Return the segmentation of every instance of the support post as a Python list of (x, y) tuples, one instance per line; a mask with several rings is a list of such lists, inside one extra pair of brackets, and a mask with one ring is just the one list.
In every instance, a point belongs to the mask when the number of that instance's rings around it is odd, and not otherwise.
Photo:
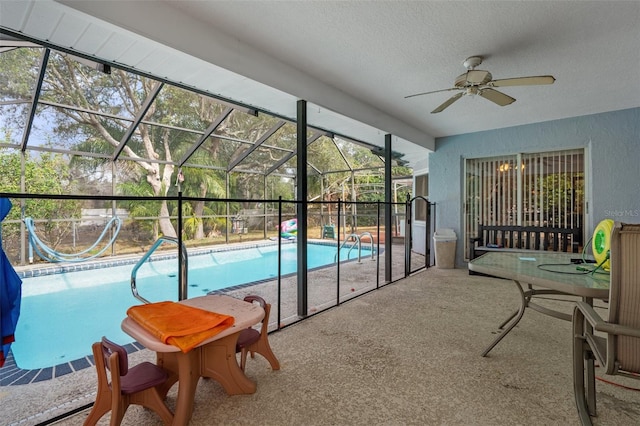
[(385, 229), (385, 282), (392, 282), (392, 203), (392, 153), (391, 134), (385, 134), (385, 150), (384, 154), (385, 162), (385, 219), (384, 223)]
[(181, 255), (183, 247), (183, 215), (182, 211), (183, 207), (182, 192), (179, 188), (178, 197), (178, 217), (177, 230), (178, 234), (177, 238), (178, 248), (178, 269), (179, 289), (178, 300), (184, 300), (188, 298), (187, 291), (188, 288), (186, 264), (184, 266), (183, 264)]
[(297, 265), (298, 315), (302, 317), (307, 316), (308, 310), (307, 264), (307, 244), (308, 234), (307, 219), (308, 201), (307, 156), (307, 102), (300, 99), (297, 103), (297, 187), (296, 195), (297, 202)]

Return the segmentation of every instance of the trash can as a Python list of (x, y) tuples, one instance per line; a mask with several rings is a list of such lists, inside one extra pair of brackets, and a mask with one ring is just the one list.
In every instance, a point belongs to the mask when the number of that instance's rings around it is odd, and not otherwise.
[(434, 234), (435, 260), (436, 267), (444, 269), (451, 269), (455, 268), (456, 241), (457, 239), (456, 235), (453, 229), (444, 228), (446, 229), (437, 229)]

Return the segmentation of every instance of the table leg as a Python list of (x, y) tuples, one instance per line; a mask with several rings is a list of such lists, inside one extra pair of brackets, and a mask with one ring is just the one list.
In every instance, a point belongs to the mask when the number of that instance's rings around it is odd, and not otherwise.
[(165, 358), (165, 353), (157, 352), (156, 355), (156, 364), (160, 367), (164, 369), (168, 372), (169, 376), (166, 382), (159, 388), (159, 392), (162, 399), (166, 399), (167, 394), (169, 391), (178, 380), (178, 372), (177, 363), (175, 363), (175, 357), (172, 358), (170, 357)]
[[(497, 327), (501, 330), (518, 314), (520, 310), (518, 310), (520, 309), (516, 310)], [(531, 285), (528, 285), (528, 289), (525, 293), (526, 304), (525, 307), (528, 306), (531, 300), (531, 296), (535, 293)]]
[(178, 380), (178, 392), (174, 417), (173, 425), (178, 426), (182, 426), (187, 425), (192, 415), (195, 393), (200, 376), (199, 371), (199, 367), (201, 363), (201, 348), (198, 347), (186, 353), (178, 352), (158, 353), (158, 364), (170, 372), (170, 381), (176, 376)]
[(256, 384), (248, 378), (240, 368), (237, 361), (236, 354), (236, 344), (239, 333), (235, 333), (202, 346), (202, 353), (201, 376), (213, 378), (221, 384), (229, 395), (246, 394), (250, 394), (256, 392)]
[[(515, 283), (520, 295), (521, 304), (516, 314), (511, 316), (509, 319), (512, 320), (502, 333), (500, 333), (492, 343), (482, 352), (482, 356), (485, 357), (515, 326), (519, 322), (523, 315), (525, 311), (527, 304), (527, 298), (520, 283), (514, 280), (514, 284)], [(503, 326), (506, 322), (502, 324)]]

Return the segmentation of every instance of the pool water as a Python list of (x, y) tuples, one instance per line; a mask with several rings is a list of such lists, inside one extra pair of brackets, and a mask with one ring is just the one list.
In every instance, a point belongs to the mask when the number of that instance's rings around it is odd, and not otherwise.
[[(121, 344), (131, 343), (133, 339), (121, 330), (120, 324), (130, 306), (140, 304), (131, 294), (130, 277), (134, 265), (123, 265), (106, 268), (71, 272), (23, 279), (21, 310), (12, 350), (17, 366), (22, 369), (33, 369), (44, 368), (82, 358), (91, 354), (91, 344), (105, 336)], [(188, 298), (202, 296), (212, 291), (262, 280), (274, 279), (277, 275), (277, 245), (265, 246), (188, 256)], [(170, 300), (177, 301), (178, 294), (177, 259), (146, 262), (138, 271), (136, 280), (139, 294), (151, 302)], [(308, 269), (334, 264), (336, 247), (328, 245), (308, 244)], [(294, 273), (297, 267), (296, 244), (282, 245), (282, 275)], [(340, 258), (346, 261), (349, 250), (342, 249)], [(357, 258), (357, 249), (350, 252), (351, 259)], [(362, 256), (366, 256), (364, 248)]]

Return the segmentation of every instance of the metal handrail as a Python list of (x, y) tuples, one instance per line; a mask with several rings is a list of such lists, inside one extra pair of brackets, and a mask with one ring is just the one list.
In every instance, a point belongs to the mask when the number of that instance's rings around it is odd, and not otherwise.
[(358, 262), (360, 262), (361, 258), (361, 247), (360, 236), (354, 233), (352, 233), (347, 236), (343, 242), (339, 247), (335, 256), (334, 257), (334, 262), (338, 262), (340, 250), (344, 247), (347, 242), (349, 242), (349, 239), (353, 237), (355, 240), (355, 244), (351, 245), (351, 246), (347, 255), (347, 260), (349, 257), (350, 253), (353, 248), (357, 246), (358, 248)]
[(373, 237), (371, 233), (367, 231), (364, 232), (360, 234), (360, 242), (363, 236), (367, 236), (369, 237), (370, 245), (371, 256), (371, 260), (375, 260), (374, 253), (374, 241)]
[[(156, 249), (165, 242), (172, 242), (176, 244), (179, 244), (178, 238), (163, 236), (158, 239), (136, 264), (133, 269), (131, 275), (131, 289), (134, 297), (146, 304), (151, 303), (151, 302), (139, 295), (136, 283), (136, 277), (138, 269), (145, 263)], [(186, 246), (183, 243), (180, 249), (181, 272), (179, 278), (178, 300), (183, 300), (187, 298), (188, 255), (187, 254)]]
[(368, 236), (370, 241), (371, 260), (375, 260), (374, 253), (374, 248), (373, 237), (370, 232), (364, 232), (359, 235), (353, 233), (348, 235), (338, 249), (336, 254), (334, 257), (334, 262), (338, 261), (340, 251), (345, 245), (349, 240), (350, 238), (354, 238), (355, 242), (349, 249), (347, 256), (348, 260), (351, 251), (354, 247), (358, 246), (358, 262), (361, 262), (361, 257), (362, 243), (361, 238), (364, 236)]

